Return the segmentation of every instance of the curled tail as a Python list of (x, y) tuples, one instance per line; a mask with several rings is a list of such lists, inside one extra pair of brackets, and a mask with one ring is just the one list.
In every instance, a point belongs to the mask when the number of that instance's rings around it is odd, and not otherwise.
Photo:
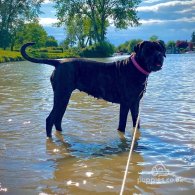
[(27, 43), (22, 46), (21, 49), (21, 55), (27, 60), (34, 63), (40, 63), (47, 64), (51, 65), (55, 67), (57, 66), (59, 61), (58, 60), (48, 59), (38, 59), (31, 57), (28, 55), (27, 56), (26, 49), (29, 45), (30, 46), (34, 45), (36, 43), (30, 42), (32, 43)]

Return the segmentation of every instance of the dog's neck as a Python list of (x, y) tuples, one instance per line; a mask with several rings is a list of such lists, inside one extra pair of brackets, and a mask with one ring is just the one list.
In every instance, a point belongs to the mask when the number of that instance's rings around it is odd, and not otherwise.
[(147, 76), (151, 73), (146, 70), (141, 66), (136, 58), (135, 54), (132, 54), (130, 57), (133, 64), (136, 68), (138, 70), (143, 74)]

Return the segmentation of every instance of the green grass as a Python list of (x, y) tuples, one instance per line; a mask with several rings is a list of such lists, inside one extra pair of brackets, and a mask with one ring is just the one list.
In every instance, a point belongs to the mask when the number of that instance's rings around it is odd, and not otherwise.
[[(70, 50), (68, 51), (60, 52), (60, 50), (51, 50), (46, 48), (46, 49), (41, 51), (39, 50), (34, 50), (30, 52), (28, 52), (30, 56), (38, 58), (42, 58), (57, 59), (64, 58), (79, 57), (79, 55), (75, 52)], [(15, 51), (4, 50), (0, 49), (0, 63), (9, 62), (18, 61), (22, 61), (24, 60), (20, 53), (21, 52)]]
[(20, 52), (12, 51), (4, 50), (0, 49), (0, 63), (6, 62), (19, 61), (23, 60), (22, 56), (21, 56)]
[(67, 58), (78, 57), (80, 56), (76, 53), (72, 51), (65, 51), (62, 53), (63, 52), (59, 53), (54, 52), (56, 51), (52, 52), (50, 51), (48, 52), (44, 52), (34, 51), (32, 52), (31, 52), (30, 56), (38, 58), (45, 58), (54, 59)]

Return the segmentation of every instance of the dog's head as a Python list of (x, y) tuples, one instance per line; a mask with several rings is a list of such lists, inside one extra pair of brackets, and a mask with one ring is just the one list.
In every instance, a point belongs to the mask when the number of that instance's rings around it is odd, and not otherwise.
[(147, 71), (149, 72), (156, 71), (160, 70), (162, 68), (164, 60), (164, 57), (166, 57), (166, 49), (163, 42), (161, 41), (143, 41), (135, 46), (134, 49), (134, 50), (136, 54), (136, 59), (141, 66)]

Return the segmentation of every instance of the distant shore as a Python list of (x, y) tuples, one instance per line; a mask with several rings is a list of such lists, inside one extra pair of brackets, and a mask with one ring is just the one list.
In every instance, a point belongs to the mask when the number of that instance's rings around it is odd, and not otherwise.
[[(0, 50), (0, 63), (13, 62), (21, 61), (25, 61), (26, 60), (22, 57), (20, 52), (16, 51)], [(58, 59), (68, 58), (77, 57), (81, 57), (77, 55), (72, 53), (70, 53), (64, 52), (59, 55), (60, 54), (40, 53), (38, 56), (36, 53), (35, 57), (37, 58), (41, 58)], [(126, 55), (130, 55), (131, 54), (123, 53), (115, 53), (114, 52), (113, 57), (118, 56)], [(180, 53), (175, 53), (178, 54), (195, 54), (195, 51), (190, 51), (192, 52)], [(172, 53), (166, 53), (169, 54), (174, 54)]]
[(1, 50), (0, 51), (0, 63), (11, 62), (18, 61), (22, 61), (24, 60), (20, 53), (20, 52), (13, 51)]

